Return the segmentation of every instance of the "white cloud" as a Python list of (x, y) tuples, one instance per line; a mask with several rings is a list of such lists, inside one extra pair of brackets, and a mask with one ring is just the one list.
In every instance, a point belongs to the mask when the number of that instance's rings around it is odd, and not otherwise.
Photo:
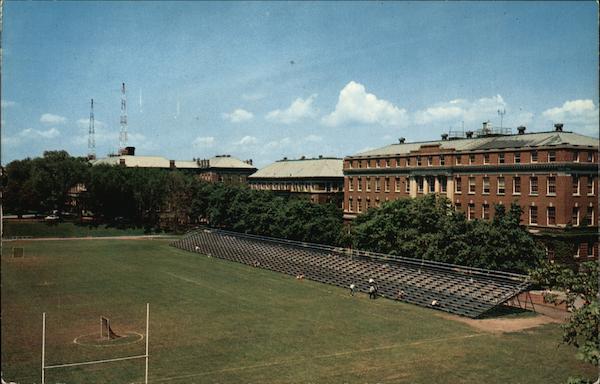
[(248, 145), (253, 145), (258, 143), (258, 141), (256, 137), (252, 136), (245, 136), (238, 141), (233, 144), (238, 145), (243, 145), (241, 146)]
[(238, 108), (233, 111), (234, 112), (228, 113), (223, 113), (222, 116), (224, 120), (227, 120), (233, 123), (239, 123), (251, 120), (254, 116), (252, 113), (243, 109)]
[(65, 117), (48, 113), (44, 113), (46, 114), (42, 114), (40, 118), (40, 122), (46, 124), (62, 124), (66, 122), (67, 120)]
[(338, 102), (334, 111), (330, 114), (323, 117), (322, 122), (328, 126), (336, 126), (348, 123), (354, 123), (377, 124), (384, 126), (401, 126), (407, 123), (407, 114), (405, 109), (399, 108), (387, 100), (379, 99), (373, 94), (367, 93), (364, 86), (351, 80), (340, 92)]
[(304, 138), (304, 141), (309, 142), (320, 142), (324, 139), (322, 137), (317, 135), (311, 134)]
[(317, 111), (312, 104), (317, 96), (318, 95), (314, 94), (305, 99), (298, 98), (292, 102), (292, 103), (288, 108), (283, 110), (279, 109), (269, 112), (266, 116), (266, 120), (287, 124), (291, 124), (306, 118), (313, 118), (317, 116)]
[(279, 149), (290, 146), (292, 144), (292, 140), (288, 137), (285, 137), (281, 139), (268, 142), (265, 146), (265, 148), (270, 149)]
[(195, 147), (210, 147), (214, 146), (215, 142), (215, 138), (211, 136), (206, 136), (208, 137), (196, 137), (192, 144)]
[(8, 100), (1, 100), (0, 103), (1, 108), (7, 108), (16, 106), (17, 104), (16, 102)]
[(599, 110), (592, 100), (588, 99), (582, 100), (577, 100), (567, 101), (560, 107), (550, 108), (542, 113), (542, 117), (553, 123), (561, 123), (565, 124), (565, 130), (569, 130), (578, 129), (597, 136), (599, 127)]
[(19, 134), (21, 137), (29, 139), (50, 139), (58, 137), (60, 135), (60, 131), (55, 128), (51, 128), (45, 131), (38, 130), (30, 128), (21, 131)]
[(482, 122), (494, 118), (498, 116), (498, 110), (506, 109), (507, 105), (501, 95), (497, 95), (489, 98), (481, 98), (474, 101), (470, 101), (465, 99), (457, 99), (446, 102), (438, 103), (430, 107), (415, 112), (413, 118), (414, 124), (421, 125), (432, 124), (446, 122), (456, 123), (462, 121), (468, 124)]

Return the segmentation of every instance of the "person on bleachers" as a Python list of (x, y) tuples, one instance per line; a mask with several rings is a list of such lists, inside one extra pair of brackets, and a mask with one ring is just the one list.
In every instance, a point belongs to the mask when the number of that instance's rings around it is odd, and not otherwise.
[(434, 307), (439, 305), (438, 301), (434, 299), (431, 303), (431, 306)]
[(376, 289), (374, 285), (371, 285), (369, 288), (369, 298), (372, 299), (376, 299)]
[(404, 291), (401, 289), (400, 289), (397, 294), (396, 299), (396, 300), (401, 301), (404, 295)]
[(351, 285), (350, 283), (349, 289), (350, 287), (350, 292), (351, 296), (354, 296), (356, 286), (353, 282)]

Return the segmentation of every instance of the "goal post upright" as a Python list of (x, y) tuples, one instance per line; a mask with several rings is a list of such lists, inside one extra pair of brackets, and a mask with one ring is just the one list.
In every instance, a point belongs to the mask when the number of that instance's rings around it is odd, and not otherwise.
[(42, 336), (42, 343), (41, 364), (41, 384), (45, 384), (45, 340), (46, 320), (46, 314), (47, 313), (43, 312)]
[(148, 376), (149, 354), (149, 303), (147, 303), (146, 306), (146, 339), (145, 360), (145, 384), (149, 383), (148, 382)]

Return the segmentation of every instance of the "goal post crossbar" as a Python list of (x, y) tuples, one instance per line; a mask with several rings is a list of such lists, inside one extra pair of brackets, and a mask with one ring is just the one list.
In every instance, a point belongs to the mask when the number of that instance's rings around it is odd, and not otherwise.
[(148, 384), (149, 348), (149, 305), (147, 302), (146, 307), (146, 332), (145, 336), (146, 340), (145, 350), (145, 354), (141, 355), (129, 356), (100, 360), (69, 363), (50, 365), (46, 365), (46, 346), (45, 348), (46, 340), (46, 312), (43, 313), (42, 322), (42, 340), (41, 363), (41, 384), (45, 384), (45, 370), (50, 369), (70, 367), (98, 364), (120, 361), (139, 359), (145, 358), (145, 372), (144, 383)]

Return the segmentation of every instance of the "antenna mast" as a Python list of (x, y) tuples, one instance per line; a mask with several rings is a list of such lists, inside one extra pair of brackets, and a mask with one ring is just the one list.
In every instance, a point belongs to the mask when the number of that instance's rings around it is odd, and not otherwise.
[(126, 96), (126, 92), (125, 83), (122, 83), (121, 98), (121, 105), (120, 126), (119, 147), (119, 151), (122, 155), (125, 151), (125, 147), (127, 146), (127, 119)]
[(95, 145), (95, 131), (94, 108), (94, 102), (91, 98), (90, 111), (89, 123), (88, 138), (88, 159), (92, 160), (96, 158)]
[(497, 112), (501, 119), (500, 129), (501, 128), (502, 130), (503, 126), (503, 118), (506, 113), (506, 110), (504, 109), (500, 110), (499, 108), (497, 111)]

